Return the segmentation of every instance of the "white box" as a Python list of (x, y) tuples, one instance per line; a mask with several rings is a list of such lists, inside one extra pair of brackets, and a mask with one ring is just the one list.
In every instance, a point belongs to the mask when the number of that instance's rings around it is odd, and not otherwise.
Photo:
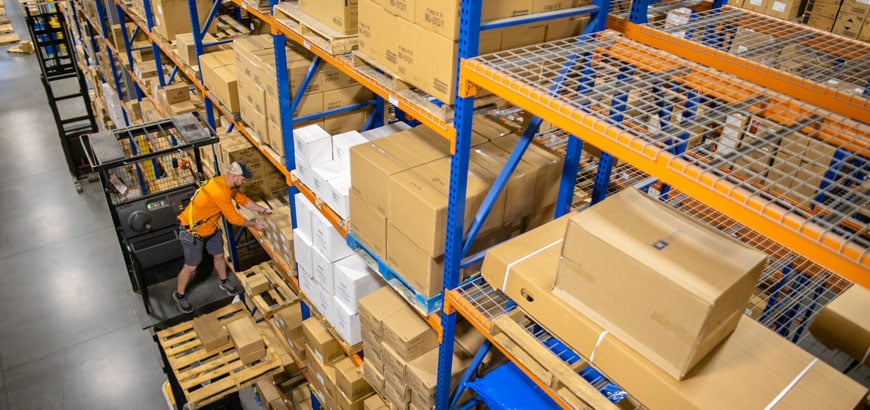
[(295, 169), (297, 177), (302, 183), (310, 188), (313, 184), (313, 172), (310, 165), (303, 164), (302, 161), (298, 155), (295, 156), (296, 165), (296, 169)]
[(338, 161), (349, 173), (350, 167), (350, 147), (368, 142), (369, 140), (357, 131), (351, 131), (333, 136), (333, 160)]
[(312, 249), (312, 253), (313, 271), (312, 271), (315, 281), (326, 290), (327, 290), (331, 293), (334, 288), (334, 275), (333, 262), (329, 261), (323, 254), (316, 249)]
[(312, 238), (313, 248), (319, 251), (330, 261), (336, 261), (350, 255), (354, 252), (347, 244), (345, 239), (320, 212), (312, 213), (312, 224), (313, 236)]
[(294, 252), (297, 265), (310, 274), (313, 272), (312, 250), (313, 251), (311, 240), (304, 232), (302, 232), (298, 229), (294, 229)]
[(312, 189), (318, 197), (326, 201), (330, 194), (329, 189), (329, 180), (345, 175), (349, 175), (349, 168), (344, 168), (339, 161), (332, 161), (314, 166), (312, 168), (314, 180)]
[(293, 134), (295, 155), (297, 159), (297, 166), (300, 164), (311, 166), (330, 161), (332, 160), (332, 142), (331, 135), (321, 128), (319, 125), (314, 124), (294, 130)]
[(334, 298), (333, 302), (333, 307), (335, 319), (333, 326), (336, 330), (348, 344), (352, 346), (362, 342), (359, 313), (350, 311), (346, 305), (338, 298)]
[(349, 192), (351, 185), (351, 179), (350, 175), (345, 175), (329, 180), (329, 194), (325, 200), (329, 205), (341, 218), (346, 219), (349, 217)]
[(347, 311), (351, 313), (358, 313), (358, 300), (386, 285), (381, 280), (380, 276), (370, 270), (363, 259), (356, 255), (352, 255), (335, 263), (333, 270), (334, 274), (334, 294), (336, 299), (341, 302), (348, 308)]
[(413, 128), (406, 123), (399, 121), (393, 123), (377, 128), (363, 132), (362, 134), (367, 140), (371, 141), (391, 135), (399, 132), (405, 130)]
[(324, 289), (318, 285), (315, 290), (318, 294), (317, 298), (318, 302), (315, 306), (322, 316), (335, 328), (336, 316), (334, 306), (335, 304), (332, 296), (332, 292)]
[(317, 290), (319, 286), (314, 279), (310, 272), (301, 267), (302, 266), (297, 265), (298, 279), (300, 288), (303, 294), (305, 294), (311, 302), (312, 304), (316, 304), (315, 300), (320, 296)]
[(294, 196), (294, 200), (296, 219), (296, 228), (305, 234), (308, 239), (310, 245), (310, 239), (313, 235), (312, 225), (311, 212), (319, 212), (302, 193), (298, 193)]

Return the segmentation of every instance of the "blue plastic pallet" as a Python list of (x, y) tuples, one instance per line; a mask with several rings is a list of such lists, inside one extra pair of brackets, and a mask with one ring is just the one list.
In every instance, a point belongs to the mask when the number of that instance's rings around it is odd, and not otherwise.
[(433, 314), (441, 310), (443, 299), (443, 294), (436, 295), (430, 298), (418, 292), (378, 256), (357, 239), (352, 232), (348, 232), (347, 239), (347, 244), (359, 255), (363, 258), (371, 269), (379, 273), (390, 286), (394, 288), (406, 301), (426, 316)]

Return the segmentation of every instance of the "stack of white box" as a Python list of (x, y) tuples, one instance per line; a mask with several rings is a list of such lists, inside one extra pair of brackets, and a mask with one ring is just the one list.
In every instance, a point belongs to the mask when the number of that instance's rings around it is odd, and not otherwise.
[(299, 284), (302, 291), (308, 299), (336, 330), (348, 344), (353, 345), (361, 342), (360, 325), (357, 304), (358, 300), (385, 285), (377, 274), (369, 270), (362, 258), (355, 254), (341, 235), (304, 195), (298, 193), (295, 198), (297, 227), (293, 232)]
[(347, 219), (349, 215), (349, 193), (351, 185), (350, 168), (350, 148), (409, 128), (407, 124), (400, 122), (392, 124), (362, 133), (352, 131), (331, 136), (318, 125), (313, 125), (294, 130), (294, 145), (298, 178), (343, 219)]

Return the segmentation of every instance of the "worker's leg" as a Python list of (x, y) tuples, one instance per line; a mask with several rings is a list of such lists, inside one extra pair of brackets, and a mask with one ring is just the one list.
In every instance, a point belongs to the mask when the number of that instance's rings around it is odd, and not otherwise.
[(182, 244), (184, 257), (184, 265), (178, 275), (177, 282), (177, 289), (173, 296), (178, 305), (180, 310), (186, 313), (193, 312), (194, 309), (191, 303), (186, 299), (186, 288), (191, 278), (202, 259), (203, 241), (194, 237), (188, 231), (180, 231), (179, 238)]
[(227, 280), (227, 265), (225, 257), (222, 252), (219, 254), (213, 254), (214, 260), (214, 267), (217, 272), (220, 279), (223, 280)]
[(178, 275), (177, 286), (177, 293), (180, 295), (185, 295), (186, 287), (194, 273), (197, 267), (198, 266), (190, 266), (185, 263)]
[(228, 295), (233, 296), (238, 293), (238, 289), (232, 284), (228, 282), (227, 264), (223, 250), (223, 238), (220, 232), (219, 232), (207, 240), (205, 246), (208, 253), (212, 255), (214, 259), (214, 267), (221, 281), (220, 288), (225, 291)]

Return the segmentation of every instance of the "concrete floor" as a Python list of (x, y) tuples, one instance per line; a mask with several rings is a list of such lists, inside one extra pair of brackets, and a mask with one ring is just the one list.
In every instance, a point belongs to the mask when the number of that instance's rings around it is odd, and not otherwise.
[[(141, 329), (131, 304), (131, 289), (106, 205), (98, 183), (83, 182), (84, 192), (77, 194), (69, 174), (39, 76), (36, 56), (7, 55), (5, 46), (0, 49), (0, 208), (0, 337), (0, 410), (37, 409), (166, 409), (160, 388), (164, 380), (156, 347), (149, 334)], [(28, 39), (29, 35), (16, 2), (7, 2), (6, 9), (19, 37)]]

